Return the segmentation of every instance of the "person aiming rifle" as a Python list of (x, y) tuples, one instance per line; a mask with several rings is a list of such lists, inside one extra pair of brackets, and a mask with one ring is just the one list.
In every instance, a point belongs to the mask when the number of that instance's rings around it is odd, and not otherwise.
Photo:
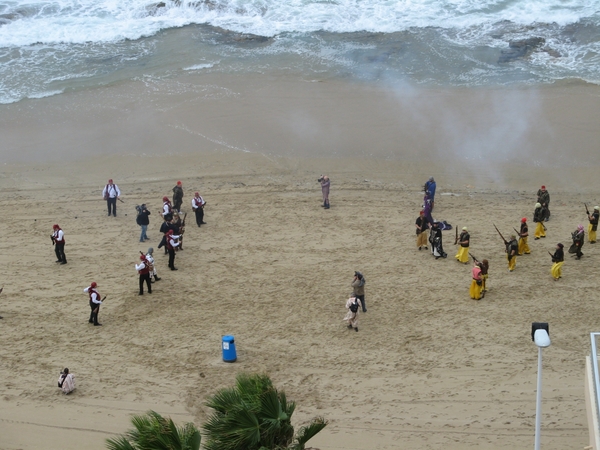
[(508, 271), (513, 272), (516, 266), (516, 261), (518, 253), (518, 243), (516, 239), (516, 235), (510, 235), (510, 241), (507, 241), (499, 230), (494, 224), (496, 230), (502, 239), (505, 245), (505, 249), (507, 256), (508, 266)]
[(588, 229), (588, 235), (589, 243), (592, 244), (596, 243), (596, 233), (599, 221), (600, 215), (600, 206), (594, 206), (594, 211), (591, 215), (588, 209), (587, 204), (584, 203), (589, 222)]
[(564, 263), (564, 247), (562, 243), (558, 243), (555, 250), (554, 254), (547, 252), (550, 254), (553, 264), (550, 272), (555, 282), (562, 277), (562, 267)]
[(482, 293), (488, 292), (487, 291), (487, 281), (488, 277), (489, 263), (487, 259), (484, 259), (480, 261), (472, 254), (469, 251), (469, 255), (478, 266), (479, 266), (481, 270), (482, 288)]

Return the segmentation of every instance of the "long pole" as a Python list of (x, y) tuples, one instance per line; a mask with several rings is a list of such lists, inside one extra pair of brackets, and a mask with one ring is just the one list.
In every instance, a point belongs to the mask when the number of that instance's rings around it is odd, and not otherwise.
[(537, 385), (536, 408), (536, 413), (535, 436), (535, 450), (540, 450), (540, 440), (541, 418), (541, 411), (542, 389), (542, 348), (538, 346), (538, 370)]

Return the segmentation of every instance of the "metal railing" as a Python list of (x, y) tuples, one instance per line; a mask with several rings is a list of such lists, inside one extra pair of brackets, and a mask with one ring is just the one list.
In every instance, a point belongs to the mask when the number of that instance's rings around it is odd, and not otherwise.
[(596, 337), (600, 336), (600, 332), (595, 332), (591, 333), (590, 332), (591, 344), (592, 373), (594, 377), (595, 399), (595, 408), (597, 416), (600, 418), (600, 380), (598, 355), (596, 341)]

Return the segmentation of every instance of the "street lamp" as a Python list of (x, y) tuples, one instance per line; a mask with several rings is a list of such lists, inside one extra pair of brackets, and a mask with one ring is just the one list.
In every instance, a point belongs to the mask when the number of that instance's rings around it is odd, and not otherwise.
[(542, 389), (542, 349), (550, 346), (551, 344), (549, 333), (549, 327), (548, 323), (538, 323), (534, 322), (532, 325), (532, 339), (538, 348), (538, 370), (537, 385), (536, 408), (535, 440), (535, 450), (539, 450), (540, 448), (541, 409)]

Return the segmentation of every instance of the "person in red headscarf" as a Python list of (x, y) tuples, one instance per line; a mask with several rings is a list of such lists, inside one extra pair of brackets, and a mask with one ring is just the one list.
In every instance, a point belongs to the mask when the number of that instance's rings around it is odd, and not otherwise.
[(199, 192), (195, 192), (195, 195), (192, 201), (192, 207), (194, 211), (196, 217), (196, 221), (199, 228), (202, 224), (206, 224), (203, 219), (204, 215), (203, 209), (206, 203), (206, 201), (200, 196)]
[(521, 220), (521, 224), (520, 228), (518, 246), (518, 255), (520, 256), (524, 254), (530, 254), (530, 249), (528, 245), (528, 229), (527, 220), (524, 216)]
[(100, 306), (102, 302), (99, 292), (97, 290), (97, 282), (92, 282), (90, 286), (84, 289), (84, 293), (87, 293), (89, 296), (89, 303), (91, 311), (89, 322), (94, 324), (94, 326), (101, 326), (102, 324), (98, 323), (98, 315)]
[(116, 184), (114, 184), (112, 179), (108, 179), (108, 184), (104, 188), (102, 193), (103, 197), (107, 202), (108, 214), (109, 217), (112, 213), (115, 218), (116, 216), (116, 209), (117, 199), (119, 199), (121, 194), (120, 190)]
[(64, 233), (58, 224), (53, 224), (53, 232), (51, 236), (51, 239), (54, 245), (55, 249), (55, 253), (57, 258), (56, 263), (60, 263), (62, 265), (67, 264), (66, 257), (64, 251), (65, 242)]
[(140, 255), (140, 264), (136, 264), (136, 269), (139, 275), (139, 296), (144, 294), (143, 288), (144, 282), (146, 282), (147, 290), (150, 295), (152, 293), (150, 273), (151, 272), (151, 268), (150, 264), (145, 255)]
[(172, 218), (172, 214), (173, 210), (172, 205), (168, 197), (164, 195), (163, 200), (163, 208), (162, 215), (166, 221), (170, 221)]
[(176, 211), (181, 212), (181, 207), (183, 200), (184, 192), (183, 194), (182, 182), (178, 180), (176, 186), (172, 189), (173, 193), (173, 206)]

